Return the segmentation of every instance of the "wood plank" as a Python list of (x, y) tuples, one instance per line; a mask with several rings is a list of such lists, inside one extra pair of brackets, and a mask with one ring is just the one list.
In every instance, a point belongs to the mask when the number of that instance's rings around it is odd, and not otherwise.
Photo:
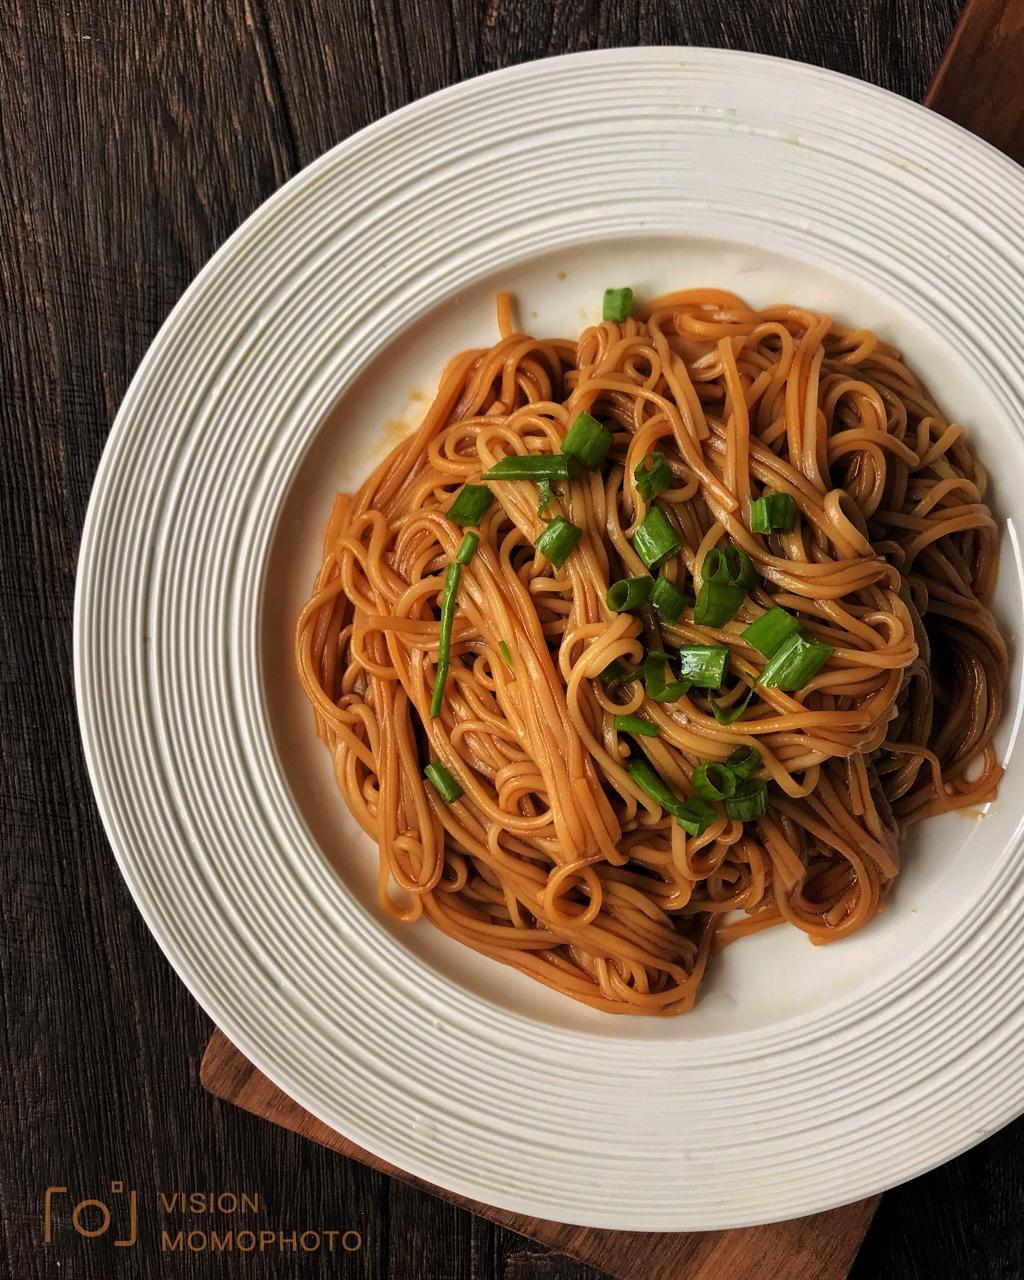
[(461, 1197), (415, 1177), (368, 1152), (311, 1115), (257, 1070), (219, 1030), (215, 1032), (207, 1046), (199, 1074), (204, 1087), (216, 1096), (383, 1173), (407, 1183), (622, 1280), (759, 1280), (766, 1276), (784, 1276), (788, 1280), (845, 1280), (880, 1198), (876, 1197), (803, 1219), (732, 1231), (700, 1233), (648, 1233), (598, 1230), (571, 1226), (513, 1213)]
[[(212, 1024), (164, 959), (131, 901), (99, 823), (78, 741), (69, 651), (76, 552), (86, 502), (113, 414), (160, 322), (208, 256), (283, 179), (343, 137), (412, 97), (495, 67), (577, 49), (633, 44), (696, 44), (743, 48), (820, 64), (919, 99), (960, 13), (961, 0), (889, 0), (657, 3), (653, 0), (588, 0), (585, 6), (538, 0), (244, 0), (0, 0), (0, 171), (0, 442), (9, 472), (0, 494), (6, 551), (0, 559), (0, 615), (5, 663), (0, 722), (5, 764), (0, 822), (5, 857), (5, 909), (0, 961), (5, 978), (0, 1027), (0, 1111), (8, 1152), (0, 1208), (0, 1273), (24, 1280), (111, 1280), (111, 1275), (240, 1280), (267, 1273), (245, 1255), (162, 1254), (154, 1221), (145, 1220), (130, 1262), (102, 1240), (82, 1240), (67, 1225), (49, 1249), (41, 1247), (41, 1191), (53, 1182), (102, 1199), (113, 1178), (124, 1177), (152, 1204), (158, 1191), (189, 1187), (258, 1191), (273, 1227), (358, 1227), (367, 1241), (359, 1255), (303, 1259), (305, 1280), (594, 1280), (595, 1272), (413, 1188), (220, 1102), (196, 1085), (196, 1069)], [(1024, 1275), (1024, 1124), (1022, 1120), (947, 1165), (886, 1194), (853, 1271), (858, 1280), (986, 1279)]]

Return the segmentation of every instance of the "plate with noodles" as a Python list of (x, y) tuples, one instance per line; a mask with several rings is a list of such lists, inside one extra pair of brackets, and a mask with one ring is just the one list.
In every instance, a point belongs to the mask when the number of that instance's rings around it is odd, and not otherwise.
[[(575, 55), (498, 72), (418, 102), (339, 145), (265, 204), (207, 266), (159, 334), (120, 411), (89, 508), (76, 600), (76, 668), (84, 744), (107, 831), (136, 901), (178, 971), (228, 1036), (289, 1095), (369, 1150), (427, 1180), (478, 1200), (559, 1221), (640, 1230), (712, 1229), (794, 1217), (872, 1194), (956, 1154), (1020, 1113), (1024, 972), (1019, 626), (1024, 387), (1018, 328), (1024, 257), (1004, 215), (1024, 198), (1021, 170), (945, 120), (872, 87), (806, 66), (712, 50), (647, 49)], [(983, 209), (954, 194), (985, 189)]]

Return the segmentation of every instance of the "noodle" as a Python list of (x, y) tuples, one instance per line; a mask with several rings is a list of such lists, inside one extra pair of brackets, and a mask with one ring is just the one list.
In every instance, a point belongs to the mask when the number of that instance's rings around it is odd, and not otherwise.
[[(420, 428), (388, 456), (353, 496), (339, 496), (325, 533), (322, 565), (297, 628), (296, 665), (349, 809), (380, 848), (380, 899), (405, 921), (425, 916), (452, 938), (604, 1012), (666, 1015), (690, 1010), (712, 949), (785, 921), (821, 944), (849, 935), (873, 918), (898, 872), (902, 835), (924, 817), (990, 801), (1001, 774), (992, 744), (1008, 667), (1005, 645), (987, 605), (997, 572), (997, 526), (985, 502), (986, 473), (892, 345), (793, 305), (756, 310), (728, 292), (698, 289), (664, 295), (624, 320), (587, 328), (576, 342), (518, 333), (511, 297), (499, 297), (500, 341), (451, 360)], [(758, 578), (729, 622), (698, 626), (689, 607), (672, 623), (649, 607), (614, 614), (605, 603), (610, 583), (648, 573), (631, 540), (648, 511), (633, 473), (651, 452), (663, 454), (672, 482), (656, 499), (683, 548), (660, 572), (685, 593), (699, 590), (707, 552), (733, 545), (749, 556)], [(555, 455), (582, 409), (615, 434), (605, 465), (562, 485), (542, 518), (533, 480), (494, 481), (475, 556), (461, 570), (442, 711), (431, 719), (431, 698), (442, 642), (438, 603), (464, 531), (445, 516), (459, 490), (507, 455)], [(629, 760), (645, 760), (681, 800), (693, 796), (695, 767), (752, 746), (768, 786), (766, 811), (744, 822), (723, 811), (692, 836), (627, 771)], [(720, 691), (691, 688), (673, 701), (651, 701), (641, 681), (611, 686), (599, 678), (615, 660), (633, 668), (649, 653), (693, 645), (726, 646), (728, 671)], [(773, 605), (795, 616), (805, 637), (833, 651), (822, 667), (795, 692), (755, 683), (766, 661), (741, 633)], [(792, 529), (752, 533), (750, 500), (765, 492), (791, 495), (798, 513)], [(533, 545), (558, 515), (583, 531), (560, 570)], [(463, 794), (446, 804), (422, 772), (432, 759), (451, 771)], [(614, 728), (615, 717), (644, 714), (658, 736), (634, 736)], [(754, 687), (747, 707), (729, 724), (718, 719)]]

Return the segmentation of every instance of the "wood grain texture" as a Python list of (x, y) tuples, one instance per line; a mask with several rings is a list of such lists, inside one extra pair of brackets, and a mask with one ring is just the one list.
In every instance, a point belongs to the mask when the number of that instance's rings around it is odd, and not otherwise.
[(1019, 162), (1024, 162), (1024, 93), (1021, 88), (1021, 74), (1024, 67), (1024, 0), (969, 0), (949, 46), (924, 99), (926, 105), (958, 122), (1005, 152)]
[[(0, 0), (0, 502), (5, 540), (0, 562), (0, 733), (4, 874), (0, 1027), (0, 1273), (21, 1280), (263, 1276), (276, 1272), (245, 1254), (163, 1256), (155, 1218), (145, 1216), (129, 1263), (107, 1244), (63, 1232), (47, 1252), (41, 1245), (42, 1189), (54, 1183), (94, 1196), (122, 1177), (149, 1197), (178, 1187), (258, 1190), (274, 1227), (353, 1225), (364, 1232), (365, 1248), (352, 1256), (309, 1255), (295, 1264), (302, 1276), (367, 1280), (593, 1280), (595, 1272), (544, 1252), (510, 1233), (216, 1101), (199, 1087), (197, 1065), (211, 1025), (167, 966), (130, 901), (98, 822), (81, 755), (73, 706), (71, 623), (76, 551), (88, 493), (113, 414), (144, 351), (191, 277), (238, 223), (300, 166), (356, 129), (420, 94), (497, 66), (573, 49), (634, 43), (695, 43), (754, 49), (827, 65), (919, 98), (955, 24), (958, 0), (748, 0), (514, 0), (130, 0)], [(856, 1280), (1015, 1280), (1024, 1273), (1024, 1125), (1017, 1124), (946, 1167), (886, 1195), (852, 1274)]]
[(802, 1219), (742, 1230), (693, 1234), (673, 1234), (594, 1230), (533, 1218), (455, 1196), (378, 1158), (312, 1116), (261, 1074), (219, 1030), (214, 1032), (203, 1056), (200, 1073), (202, 1085), (217, 1097), (431, 1194), (454, 1203), (557, 1252), (585, 1262), (619, 1280), (759, 1280), (765, 1275), (784, 1276), (789, 1280), (845, 1280), (881, 1197)]

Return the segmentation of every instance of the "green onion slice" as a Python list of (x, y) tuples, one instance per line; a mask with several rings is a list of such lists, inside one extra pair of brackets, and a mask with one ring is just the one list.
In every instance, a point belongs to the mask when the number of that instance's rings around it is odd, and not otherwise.
[(633, 303), (633, 289), (627, 288), (609, 288), (604, 291), (602, 312), (603, 320), (618, 323), (622, 323), (629, 318)]
[(766, 658), (771, 658), (791, 636), (800, 631), (800, 622), (796, 617), (780, 607), (773, 606), (753, 623), (743, 629), (741, 637)]
[(725, 809), (729, 817), (741, 821), (748, 821), (764, 815), (767, 805), (767, 783), (761, 779), (748, 778), (739, 783), (733, 795), (725, 800)]
[(718, 816), (718, 811), (711, 805), (699, 797), (695, 796), (683, 804), (680, 810), (676, 812), (674, 816), (686, 832), (692, 837), (700, 836)]
[(510, 670), (514, 670), (513, 660), (511, 650), (506, 642), (502, 640), (498, 644), (498, 648), (503, 660)]
[(549, 560), (559, 570), (582, 536), (582, 529), (560, 516), (549, 523), (537, 539), (535, 545), (536, 549)]
[(592, 471), (599, 470), (613, 444), (613, 433), (596, 420), (589, 412), (582, 410), (573, 422), (561, 447), (562, 454), (578, 459), (583, 466)]
[(674, 623), (681, 615), (686, 605), (686, 597), (675, 584), (665, 577), (659, 577), (654, 584), (650, 599), (650, 603), (667, 622)]
[(742, 716), (749, 706), (755, 691), (754, 687), (749, 687), (746, 694), (742, 699), (728, 707), (723, 706), (710, 694), (708, 700), (715, 718), (718, 723), (727, 725), (735, 722)]
[(750, 527), (752, 532), (762, 534), (773, 532), (787, 532), (793, 529), (796, 518), (796, 503), (792, 495), (787, 493), (772, 493), (758, 498), (750, 499)]
[(620, 715), (613, 718), (613, 728), (618, 732), (623, 732), (652, 738), (659, 736), (659, 727), (651, 722), (632, 715)]
[(483, 474), (485, 480), (529, 480), (568, 481), (578, 472), (578, 465), (575, 459), (565, 454), (549, 455), (510, 454), (501, 459)]
[(757, 583), (758, 575), (748, 555), (739, 547), (732, 544), (723, 549), (713, 548), (706, 554), (702, 567), (701, 577), (704, 582), (710, 581), (748, 589)]
[(541, 479), (538, 484), (538, 496), (537, 515), (544, 516), (552, 501), (557, 497), (562, 497), (561, 491), (555, 489), (550, 479)]
[(749, 556), (738, 546), (733, 545), (725, 549), (725, 560), (730, 572), (732, 582), (749, 590), (758, 583), (758, 574)]
[(668, 812), (677, 817), (684, 808), (684, 802), (674, 794), (646, 760), (633, 760), (627, 766), (627, 772), (638, 786), (661, 805)]
[(691, 682), (685, 679), (668, 681), (666, 677), (669, 660), (668, 655), (663, 652), (653, 650), (647, 653), (644, 664), (643, 675), (646, 693), (654, 701), (664, 703), (674, 703), (689, 690)]
[(698, 625), (720, 627), (732, 619), (741, 606), (748, 591), (757, 581), (757, 574), (749, 557), (741, 548), (731, 545), (723, 549), (713, 548), (706, 554), (701, 568), (702, 585), (696, 601), (694, 620)]
[(619, 613), (640, 608), (650, 600), (655, 587), (653, 580), (649, 577), (639, 577), (619, 580), (610, 586), (606, 594), (606, 605), (613, 612)]
[(741, 781), (753, 776), (761, 767), (761, 755), (755, 748), (748, 746), (741, 746), (734, 750), (729, 756), (726, 761), (736, 778)]
[(446, 804), (450, 804), (459, 799), (464, 793), (464, 789), (444, 765), (437, 762), (433, 762), (426, 765), (423, 771), (425, 776), (434, 786)]
[(611, 688), (640, 678), (644, 674), (641, 668), (628, 668), (621, 660), (615, 659), (600, 674), (600, 679), (603, 684)]
[(816, 674), (832, 655), (834, 651), (831, 647), (808, 639), (799, 633), (795, 633), (777, 650), (760, 675), (758, 682), (766, 687), (775, 687), (791, 692), (801, 689)]
[(457, 563), (453, 563), (447, 568), (442, 595), (438, 657), (430, 711), (430, 717), (435, 718), (440, 714), (447, 675), (449, 670), (451, 641), (456, 605), (457, 592), (461, 576), (461, 566)]
[(733, 618), (742, 605), (747, 593), (745, 588), (720, 581), (705, 580), (697, 596), (694, 614), (694, 622), (699, 625), (714, 627), (721, 627)]
[(733, 795), (737, 787), (737, 780), (733, 772), (727, 765), (717, 762), (709, 762), (700, 765), (693, 770), (692, 783), (698, 796), (707, 801), (714, 802), (721, 801)]
[(462, 526), (479, 525), (484, 515), (494, 500), (491, 490), (486, 485), (465, 485), (456, 497), (447, 513), (447, 518)]
[(722, 683), (729, 654), (728, 648), (724, 646), (706, 645), (692, 645), (680, 649), (681, 678), (691, 685), (701, 688), (719, 688)]
[(645, 456), (634, 470), (634, 481), (639, 495), (646, 503), (650, 503), (659, 494), (672, 485), (674, 477), (661, 452), (653, 452)]
[(464, 535), (456, 554), (455, 560), (458, 565), (464, 566), (470, 563), (478, 547), (480, 539), (478, 533), (470, 532)]
[(718, 548), (712, 548), (705, 556), (701, 569), (702, 578), (705, 583), (711, 581), (729, 585), (732, 581), (732, 575), (726, 562), (724, 551)]
[(663, 511), (656, 507), (651, 507), (633, 535), (632, 544), (640, 558), (649, 569), (656, 569), (681, 549), (680, 539)]

